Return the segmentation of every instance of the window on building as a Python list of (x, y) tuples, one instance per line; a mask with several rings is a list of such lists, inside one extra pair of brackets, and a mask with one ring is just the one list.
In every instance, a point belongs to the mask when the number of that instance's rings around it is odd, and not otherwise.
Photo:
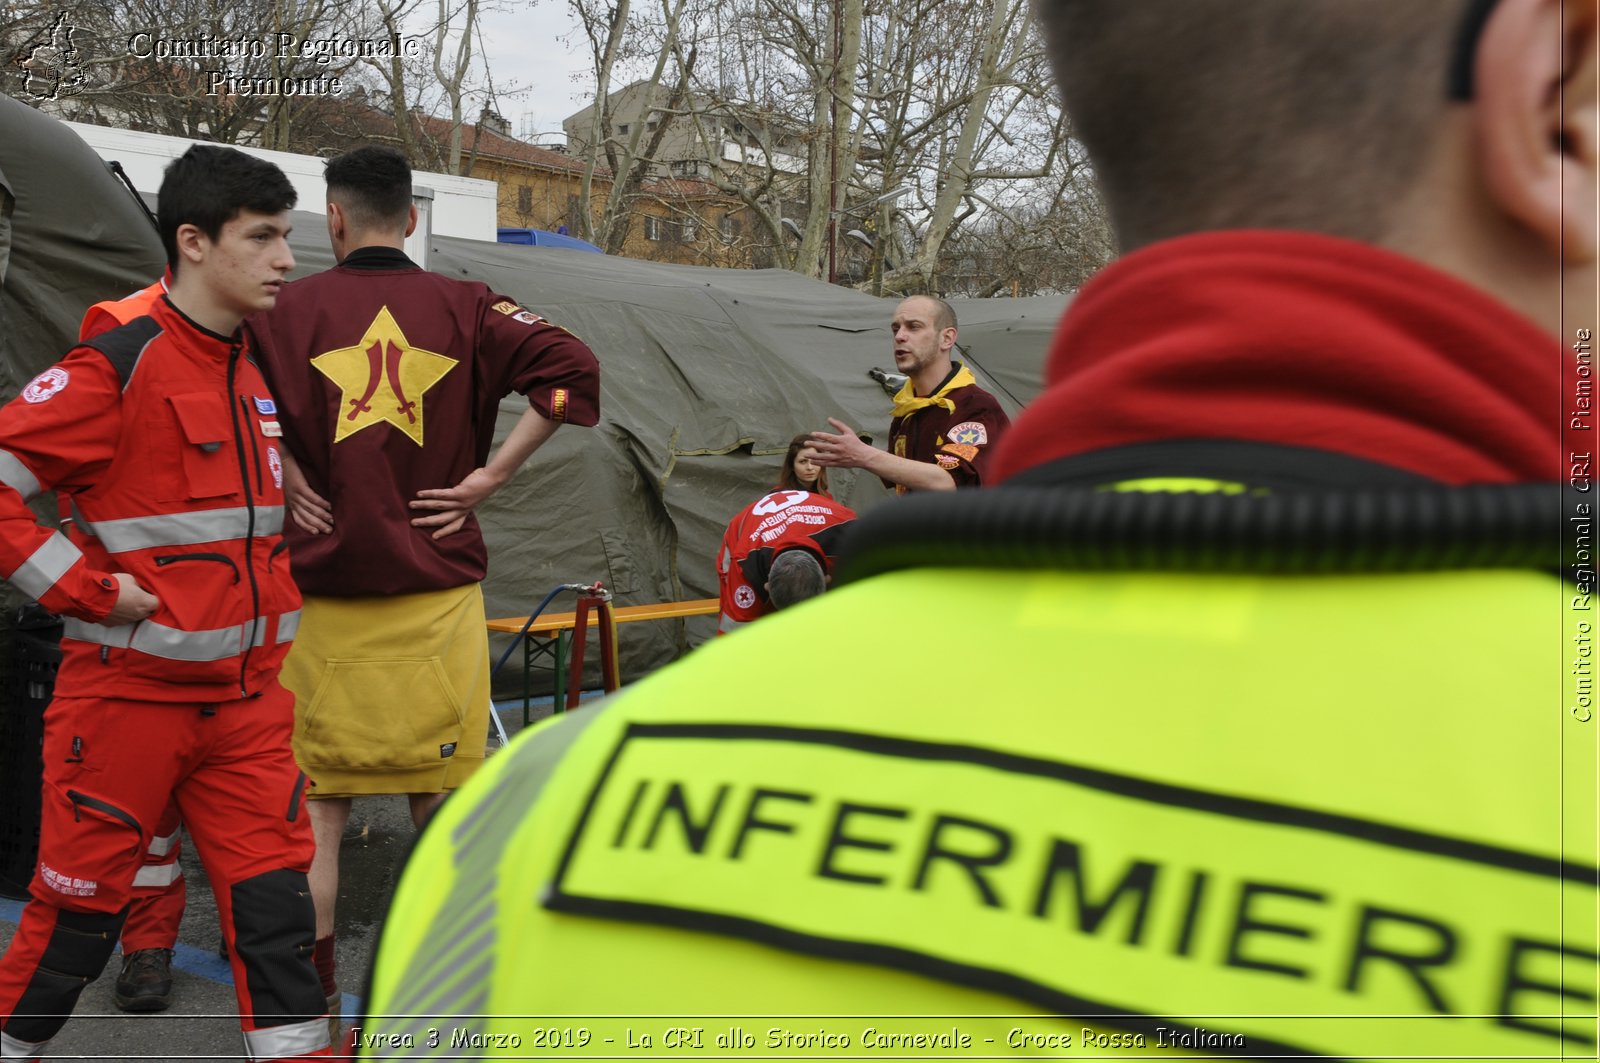
[(644, 219), (644, 231), (645, 239), (651, 241), (659, 241), (663, 239), (663, 227), (659, 218), (647, 215)]
[(681, 223), (681, 230), (683, 242), (692, 242), (698, 238), (698, 219), (693, 216), (686, 216)]
[(628, 124), (619, 124), (617, 127), (617, 132), (618, 136), (625, 136), (629, 133), (630, 125)]
[(524, 214), (531, 213), (533, 206), (533, 193), (530, 186), (524, 185), (518, 188), (518, 195), (517, 199), (519, 212)]
[(722, 237), (726, 240), (732, 240), (739, 234), (739, 222), (737, 218), (730, 214), (723, 216), (720, 222), (719, 227)]

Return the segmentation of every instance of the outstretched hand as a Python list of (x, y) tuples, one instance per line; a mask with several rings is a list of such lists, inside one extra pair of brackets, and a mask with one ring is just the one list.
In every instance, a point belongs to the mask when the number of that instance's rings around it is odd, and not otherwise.
[(414, 527), (433, 529), (432, 538), (441, 539), (460, 530), (473, 510), (497, 490), (503, 483), (485, 468), (480, 467), (469, 474), (454, 487), (419, 490), (416, 499), (408, 503), (412, 510), (429, 511), (427, 515), (414, 518), (411, 522)]
[(878, 452), (875, 448), (862, 441), (854, 430), (839, 420), (829, 417), (828, 422), (838, 433), (814, 432), (808, 436), (806, 445), (814, 451), (816, 463), (823, 466), (841, 468), (865, 468)]

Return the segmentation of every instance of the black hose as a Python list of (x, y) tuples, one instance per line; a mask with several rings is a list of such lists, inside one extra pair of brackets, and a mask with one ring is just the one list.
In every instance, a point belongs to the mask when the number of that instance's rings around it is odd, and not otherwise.
[(142, 211), (159, 235), (160, 231), (159, 221), (155, 213), (150, 210), (126, 173), (119, 161), (113, 160), (106, 164), (112, 173), (122, 181)]
[(888, 504), (859, 520), (843, 545), (836, 579), (843, 584), (895, 569), (920, 566), (1249, 573), (1401, 572), (1471, 568), (1531, 568), (1557, 571), (1570, 564), (1593, 569), (1592, 518), (1577, 517), (1576, 494), (1563, 505), (1563, 489), (1556, 483), (1267, 494), (1138, 493), (1059, 488), (1004, 488), (939, 495), (916, 495)]

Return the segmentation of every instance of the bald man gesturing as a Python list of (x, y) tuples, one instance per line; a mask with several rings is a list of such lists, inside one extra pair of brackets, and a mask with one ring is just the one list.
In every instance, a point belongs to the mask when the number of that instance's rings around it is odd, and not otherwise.
[(957, 334), (956, 315), (947, 302), (932, 296), (914, 296), (900, 302), (891, 324), (896, 368), (910, 379), (895, 397), (887, 452), (866, 444), (843, 421), (828, 419), (838, 433), (815, 432), (807, 444), (816, 451), (819, 466), (865, 469), (902, 494), (908, 491), (945, 491), (982, 485), (991, 448), (1010, 423), (994, 396), (979, 387), (969, 368), (952, 360)]

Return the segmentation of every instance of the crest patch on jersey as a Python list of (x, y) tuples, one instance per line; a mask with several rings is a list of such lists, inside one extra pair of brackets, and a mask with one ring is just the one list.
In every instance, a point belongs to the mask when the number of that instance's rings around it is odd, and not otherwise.
[(355, 344), (323, 353), (311, 359), (311, 364), (341, 391), (332, 443), (337, 444), (357, 432), (384, 422), (413, 440), (420, 447), (424, 445), (424, 406), (426, 393), (458, 364), (457, 360), (412, 344), (389, 309), (384, 305)]
[(979, 448), (975, 446), (956, 443), (945, 444), (941, 449), (946, 452), (969, 462), (975, 461), (979, 453)]
[(947, 434), (952, 443), (979, 446), (985, 445), (988, 441), (986, 428), (981, 422), (973, 421), (967, 421), (952, 427)]

